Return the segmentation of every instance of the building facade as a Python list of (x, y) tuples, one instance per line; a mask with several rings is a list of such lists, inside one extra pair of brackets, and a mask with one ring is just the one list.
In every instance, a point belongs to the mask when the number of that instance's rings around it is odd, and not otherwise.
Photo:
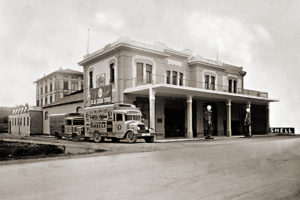
[[(264, 134), (268, 132), (269, 126), (269, 103), (277, 100), (268, 98), (268, 93), (244, 89), (244, 77), (246, 73), (243, 68), (218, 61), (206, 59), (199, 56), (193, 56), (190, 50), (179, 51), (172, 49), (161, 43), (156, 43), (152, 45), (142, 43), (126, 38), (122, 38), (91, 54), (86, 55), (79, 63), (84, 68), (84, 79), (86, 87), (84, 91), (84, 101), (85, 107), (103, 103), (112, 103), (121, 102), (134, 104), (141, 109), (146, 123), (149, 127), (154, 128), (159, 135), (158, 138), (183, 137), (189, 138), (202, 137), (207, 134), (208, 126), (205, 115), (208, 104), (212, 107), (212, 126), (213, 134), (218, 136), (227, 135), (227, 136), (244, 134), (244, 126), (246, 107), (251, 108), (251, 121), (250, 134)], [(95, 93), (104, 97), (103, 87), (111, 86), (111, 98), (105, 98), (95, 101)]]
[(53, 72), (41, 78), (34, 82), (35, 84), (36, 82), (36, 105), (39, 106), (44, 106), (50, 104), (59, 100), (65, 96), (76, 91), (84, 89), (83, 88), (83, 74), (82, 72), (69, 69), (60, 69), (58, 70)]
[(33, 106), (25, 106), (23, 107), (15, 108), (12, 112), (12, 113), (9, 117), (10, 134), (14, 135), (23, 136), (29, 136), (35, 134), (42, 134), (43, 132), (42, 112), (41, 108)]
[(46, 134), (50, 134), (50, 128), (49, 117), (52, 115), (62, 114), (73, 113), (83, 113), (84, 106), (83, 103), (83, 90), (80, 90), (64, 96), (64, 97), (57, 101), (50, 104), (49, 104), (42, 106), (43, 114), (42, 118), (43, 126), (43, 133)]

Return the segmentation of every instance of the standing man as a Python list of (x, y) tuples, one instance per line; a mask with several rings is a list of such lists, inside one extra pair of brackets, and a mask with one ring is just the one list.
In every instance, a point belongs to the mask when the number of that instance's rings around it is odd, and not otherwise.
[(244, 123), (245, 137), (251, 137), (250, 131), (251, 125), (251, 118), (250, 109), (248, 106), (246, 109), (246, 113)]

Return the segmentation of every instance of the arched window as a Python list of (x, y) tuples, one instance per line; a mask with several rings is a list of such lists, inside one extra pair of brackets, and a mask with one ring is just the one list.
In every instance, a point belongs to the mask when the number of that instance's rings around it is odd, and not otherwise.
[(82, 113), (82, 107), (80, 106), (76, 108), (76, 113)]

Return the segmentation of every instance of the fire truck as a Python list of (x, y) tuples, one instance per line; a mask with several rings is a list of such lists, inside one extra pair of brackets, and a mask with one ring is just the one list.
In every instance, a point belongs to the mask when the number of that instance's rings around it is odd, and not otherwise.
[(71, 138), (75, 141), (77, 141), (81, 138), (84, 138), (84, 115), (79, 113), (64, 113), (60, 114), (54, 114), (49, 116), (50, 128), (50, 134), (60, 139), (63, 137)]
[(142, 121), (142, 115), (140, 110), (133, 105), (129, 104), (107, 104), (109, 105), (104, 105), (89, 107), (85, 108), (85, 137), (93, 138), (94, 142), (102, 142), (105, 138), (110, 139), (114, 142), (118, 142), (122, 139), (126, 139), (130, 143), (135, 143), (138, 138), (143, 138), (147, 143), (151, 143), (154, 141), (155, 131), (152, 129), (146, 127)]

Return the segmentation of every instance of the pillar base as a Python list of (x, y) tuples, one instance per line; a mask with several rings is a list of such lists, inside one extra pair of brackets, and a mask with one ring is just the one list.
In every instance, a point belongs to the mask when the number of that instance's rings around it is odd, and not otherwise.
[(189, 139), (193, 139), (193, 132), (187, 132), (187, 138)]

